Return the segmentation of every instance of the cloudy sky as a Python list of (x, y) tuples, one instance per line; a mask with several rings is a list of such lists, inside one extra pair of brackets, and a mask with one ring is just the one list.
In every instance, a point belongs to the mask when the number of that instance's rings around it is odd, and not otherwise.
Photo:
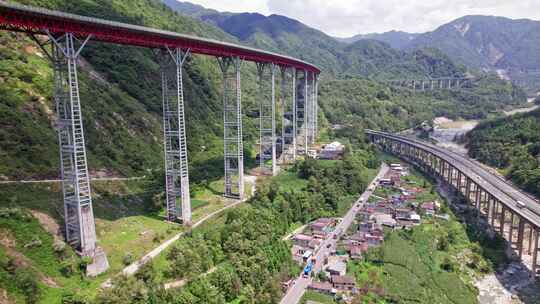
[(184, 0), (221, 11), (242, 12), (258, 12), (266, 15), (271, 14), (278, 14), (288, 16), (334, 36), (346, 37), (361, 33), (383, 32), (395, 29), (411, 32), (423, 32), (432, 30), (441, 25), (464, 15), (477, 14), (503, 16), (513, 18), (526, 18), (540, 20), (540, 0)]

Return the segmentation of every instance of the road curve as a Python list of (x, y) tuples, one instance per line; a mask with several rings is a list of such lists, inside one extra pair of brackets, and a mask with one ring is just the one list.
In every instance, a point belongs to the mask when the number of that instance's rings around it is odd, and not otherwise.
[[(482, 166), (466, 157), (459, 154), (431, 144), (403, 136), (371, 130), (365, 130), (366, 134), (381, 136), (402, 143), (408, 144), (431, 153), (444, 160), (460, 171), (476, 183), (483, 189), (514, 212), (524, 218), (530, 223), (540, 228), (540, 204), (534, 199), (499, 177), (483, 168)], [(527, 205), (524, 209), (517, 206), (517, 200), (521, 201)]]

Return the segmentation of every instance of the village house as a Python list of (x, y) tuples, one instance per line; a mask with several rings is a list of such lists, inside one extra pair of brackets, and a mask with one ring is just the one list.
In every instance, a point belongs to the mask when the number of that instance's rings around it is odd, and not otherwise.
[(365, 235), (369, 232), (358, 232), (348, 237), (348, 238), (351, 242), (351, 244), (359, 244), (365, 242), (366, 240)]
[(374, 213), (372, 216), (372, 217), (378, 225), (385, 226), (392, 228), (394, 228), (396, 224), (396, 220), (393, 217), (391, 213)]
[(313, 237), (309, 235), (303, 234), (297, 234), (293, 236), (293, 243), (296, 245), (303, 247), (308, 247), (310, 242), (313, 240)]
[(328, 282), (312, 282), (312, 283), (308, 285), (308, 289), (311, 290), (322, 293), (327, 294), (335, 294), (336, 292), (332, 284)]
[(376, 221), (362, 221), (364, 222), (360, 222), (358, 226), (358, 231), (361, 232), (366, 232), (366, 233), (376, 229), (380, 229), (380, 225), (378, 225), (374, 222)]
[(355, 279), (349, 276), (337, 276), (335, 275), (331, 277), (331, 281), (334, 288), (341, 291), (352, 291), (356, 286), (356, 284)]
[(338, 261), (332, 261), (326, 268), (326, 273), (327, 271), (328, 275), (333, 276), (337, 275), (338, 276), (342, 276), (346, 274), (346, 263), (345, 263), (342, 261), (336, 260)]
[(326, 144), (323, 148), (319, 153), (319, 159), (334, 159), (332, 160), (339, 159), (343, 154), (345, 149), (344, 145), (336, 141), (329, 144)]
[(313, 239), (309, 242), (308, 247), (309, 248), (314, 249), (318, 247), (321, 243), (321, 240), (319, 239)]
[(368, 250), (369, 246), (366, 242), (364, 242), (357, 245), (354, 245), (352, 244), (347, 247), (347, 250), (351, 259), (356, 260), (361, 259), (363, 254)]
[(384, 240), (384, 236), (382, 235), (377, 235), (367, 234), (365, 237), (368, 246), (373, 247), (379, 246)]
[(316, 233), (320, 234), (325, 235), (330, 232), (335, 225), (336, 224), (335, 219), (329, 218), (320, 218), (313, 222), (310, 226), (314, 234)]
[(408, 230), (412, 228), (415, 224), (411, 220), (405, 219), (398, 219), (397, 222), (395, 229), (403, 229)]
[(356, 219), (361, 222), (369, 220), (371, 213), (367, 211), (365, 207), (363, 207), (361, 211), (359, 211), (356, 215)]
[(436, 206), (434, 202), (425, 202), (427, 203), (422, 203), (420, 206), (420, 208), (424, 211), (426, 215), (434, 215), (436, 212)]
[(409, 219), (410, 213), (413, 211), (409, 208), (396, 208), (394, 211), (394, 216), (396, 220), (403, 219)]

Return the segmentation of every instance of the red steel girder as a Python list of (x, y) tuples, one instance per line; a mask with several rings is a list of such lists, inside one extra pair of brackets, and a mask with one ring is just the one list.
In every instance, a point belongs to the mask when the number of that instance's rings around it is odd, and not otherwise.
[(282, 66), (293, 67), (315, 73), (320, 73), (319, 69), (314, 65), (298, 59), (278, 54), (233, 44), (144, 27), (109, 21), (31, 7), (0, 2), (0, 29), (37, 34), (44, 34), (48, 31), (53, 34), (72, 33), (79, 37), (91, 35), (93, 40), (111, 43), (153, 48), (162, 48), (166, 46), (173, 48), (189, 48), (194, 53), (219, 57), (225, 57), (236, 56), (248, 61), (272, 63)]

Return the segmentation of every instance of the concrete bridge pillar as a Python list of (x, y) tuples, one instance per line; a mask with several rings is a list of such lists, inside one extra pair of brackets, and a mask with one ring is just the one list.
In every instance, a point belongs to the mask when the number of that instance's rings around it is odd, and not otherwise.
[(471, 200), (470, 196), (471, 190), (471, 182), (470, 178), (466, 177), (465, 196), (468, 202), (469, 201)]
[(475, 196), (474, 201), (476, 208), (477, 209), (480, 214), (481, 212), (481, 195), (482, 191), (476, 183), (475, 185)]
[(536, 276), (540, 275), (540, 268), (538, 264), (538, 253), (539, 247), (538, 249), (539, 244), (540, 232), (540, 228), (538, 227), (534, 227), (534, 236), (533, 247), (532, 262), (532, 266), (533, 272)]
[(495, 217), (495, 206), (494, 198), (490, 195), (492, 194), (488, 194), (488, 215), (487, 217), (488, 221), (493, 228), (494, 223), (493, 221)]
[(501, 209), (500, 218), (499, 222), (500, 220), (499, 230), (500, 234), (504, 237), (504, 229), (506, 218), (506, 208), (502, 203), (501, 205)]
[(525, 228), (525, 223), (523, 218), (519, 217), (518, 218), (518, 226), (517, 243), (517, 247), (519, 255), (519, 258), (522, 259), (523, 253), (523, 247)]
[(457, 187), (458, 193), (461, 193), (462, 191), (462, 172), (460, 171), (458, 171), (457, 180)]
[(513, 211), (509, 210), (510, 212), (510, 222), (508, 238), (509, 243), (513, 246), (515, 242), (514, 241), (514, 237), (515, 219), (515, 215)]

